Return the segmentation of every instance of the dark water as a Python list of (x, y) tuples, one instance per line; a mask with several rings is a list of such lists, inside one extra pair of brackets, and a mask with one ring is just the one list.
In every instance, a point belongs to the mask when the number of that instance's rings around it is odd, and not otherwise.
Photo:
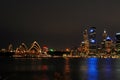
[(11, 59), (0, 59), (0, 80), (120, 80), (120, 59), (114, 59), (106, 58), (108, 59), (92, 58), (41, 58), (37, 59), (35, 58), (31, 59), (31, 58), (14, 59), (10, 58)]

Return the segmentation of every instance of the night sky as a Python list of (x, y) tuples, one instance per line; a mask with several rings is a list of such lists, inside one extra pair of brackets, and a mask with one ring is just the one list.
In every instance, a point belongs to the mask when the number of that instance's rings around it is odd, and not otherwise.
[(66, 48), (66, 47), (70, 48), (74, 46), (79, 46), (79, 45), (83, 38), (82, 33), (84, 29), (88, 26), (96, 27), (97, 29), (97, 39), (99, 42), (103, 31), (105, 27), (110, 36), (114, 39), (114, 36), (116, 32), (120, 32), (120, 1), (112, 0), (113, 1), (107, 0), (1, 0), (0, 3), (0, 48), (7, 48), (7, 47), (10, 43), (13, 44), (14, 48), (19, 46), (22, 42), (26, 43), (27, 46), (30, 46), (33, 41), (35, 40), (39, 43), (41, 47), (45, 45), (49, 47), (49, 48), (62, 49)]

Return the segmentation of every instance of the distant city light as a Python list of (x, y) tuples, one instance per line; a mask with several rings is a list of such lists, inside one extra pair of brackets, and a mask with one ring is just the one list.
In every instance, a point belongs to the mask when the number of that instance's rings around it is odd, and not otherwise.
[(80, 43), (84, 44), (86, 42), (83, 41)]
[(116, 35), (120, 35), (120, 33), (116, 33)]
[(53, 49), (49, 49), (49, 51), (53, 52), (54, 50)]
[(68, 48), (66, 48), (66, 51), (69, 52), (71, 50)]
[(49, 47), (47, 47), (47, 46), (43, 46), (44, 49)]
[(95, 43), (96, 41), (93, 39), (90, 40), (91, 43)]
[[(4, 50), (4, 48), (0, 50), (1, 53), (0, 56), (6, 56), (6, 54), (13, 53), (10, 57), (47, 57), (56, 56), (57, 58), (58, 54), (59, 53), (60, 53), (59, 55), (61, 56), (68, 57), (66, 56), (71, 57), (77, 57), (81, 56), (83, 57), (87, 57), (87, 55), (93, 57), (99, 57), (104, 58), (103, 54), (104, 54), (106, 59), (106, 56), (111, 57), (113, 56), (114, 57), (113, 55), (118, 56), (120, 53), (120, 32), (117, 32), (115, 36), (115, 40), (110, 37), (104, 29), (104, 32), (101, 39), (103, 40), (99, 43), (96, 37), (96, 28), (94, 27), (90, 27), (89, 31), (87, 33), (87, 30), (83, 31), (86, 33), (83, 33), (83, 41), (79, 44), (78, 45), (80, 46), (75, 45), (71, 48), (68, 48), (68, 47), (64, 49), (58, 50), (60, 49), (56, 50), (55, 48), (48, 48), (48, 46), (47, 45), (43, 45), (42, 47), (39, 45), (37, 41), (34, 41), (30, 47), (30, 48), (25, 45), (25, 43), (23, 43), (15, 49), (13, 49), (13, 45), (11, 43), (6, 50), (5, 48)], [(95, 53), (101, 53), (97, 55), (93, 55), (95, 54), (97, 54)], [(64, 54), (66, 55), (63, 55)]]
[(107, 33), (106, 29), (105, 31), (104, 29), (104, 33)]
[(109, 36), (105, 39), (107, 40), (111, 40), (111, 38)]
[(95, 31), (92, 29), (90, 29), (91, 34), (93, 32)]
[(116, 33), (116, 36), (117, 44), (119, 40), (120, 42), (120, 33)]

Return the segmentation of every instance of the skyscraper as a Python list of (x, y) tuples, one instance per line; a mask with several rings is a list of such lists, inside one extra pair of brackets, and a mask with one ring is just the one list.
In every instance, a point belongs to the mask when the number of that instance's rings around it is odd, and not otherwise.
[(120, 55), (120, 33), (116, 33), (115, 37), (116, 35), (115, 39), (116, 37), (116, 47), (117, 53), (119, 53)]
[(105, 45), (107, 34), (107, 32), (104, 28), (104, 31), (102, 35), (101, 48), (102, 53), (105, 53)]
[(90, 53), (89, 52), (89, 42), (87, 29), (86, 28), (84, 32), (83, 32), (84, 44), (84, 49), (86, 54)]
[(108, 54), (110, 54), (112, 50), (113, 46), (113, 42), (110, 36), (107, 36), (106, 38), (105, 45), (105, 49)]
[(106, 41), (107, 33), (107, 32), (104, 28), (104, 31), (102, 35), (102, 41)]
[(96, 44), (96, 27), (90, 27), (89, 30), (89, 40), (90, 46), (89, 44), (90, 53), (94, 53), (92, 54), (96, 53), (96, 47), (97, 49)]

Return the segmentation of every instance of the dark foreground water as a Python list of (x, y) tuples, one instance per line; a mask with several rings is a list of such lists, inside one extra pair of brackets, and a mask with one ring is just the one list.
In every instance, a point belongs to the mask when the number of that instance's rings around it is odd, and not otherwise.
[(38, 58), (40, 59), (32, 58), (21, 58), (15, 59), (9, 58), (11, 59), (7, 59), (3, 58), (5, 59), (0, 59), (0, 80), (120, 80), (120, 59), (111, 59), (109, 58), (105, 59), (95, 58)]

